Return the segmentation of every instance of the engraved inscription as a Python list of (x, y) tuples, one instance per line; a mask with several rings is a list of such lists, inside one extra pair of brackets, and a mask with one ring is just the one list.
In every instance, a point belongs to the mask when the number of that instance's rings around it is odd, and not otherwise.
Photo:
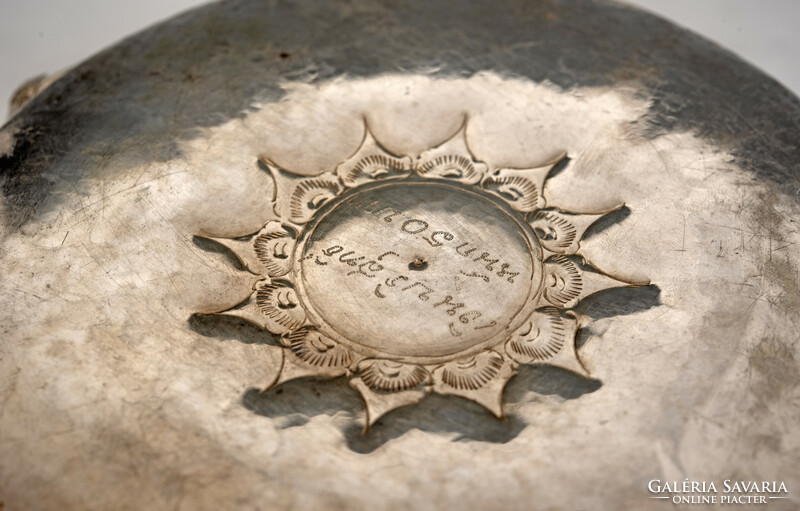
[[(527, 226), (493, 200), (473, 194), (449, 184), (400, 181), (358, 191), (341, 199), (322, 215), (303, 241), (303, 253), (298, 255), (297, 280), (304, 290), (309, 310), (314, 319), (325, 322), (339, 338), (387, 356), (409, 355), (420, 357), (444, 356), (480, 344), (503, 330), (503, 324), (524, 308), (539, 290), (533, 283), (541, 283), (543, 267), (537, 256), (539, 248)], [(452, 204), (462, 204), (461, 208), (454, 211)]]
[(581, 251), (580, 241), (591, 224), (622, 205), (592, 214), (570, 213), (547, 204), (544, 186), (549, 172), (566, 156), (526, 168), (493, 168), (476, 158), (468, 144), (466, 121), (453, 136), (414, 157), (391, 153), (379, 143), (365, 124), (363, 140), (355, 152), (332, 170), (316, 176), (300, 176), (277, 166), (266, 156), (258, 157), (273, 179), (272, 216), (259, 231), (240, 238), (210, 238), (233, 250), (245, 269), (259, 277), (250, 297), (217, 313), (245, 319), (280, 337), (284, 360), (274, 385), (305, 376), (334, 378), (347, 375), (367, 406), (367, 428), (390, 410), (418, 402), (431, 392), (469, 398), (502, 418), (502, 390), (518, 365), (546, 364), (589, 376), (577, 355), (575, 339), (580, 323), (570, 309), (586, 296), (613, 287), (637, 285), (609, 276), (591, 266)]
[[(399, 231), (405, 234), (416, 235), (433, 248), (446, 247), (467, 259), (471, 258), (472, 262), (483, 263), (484, 269), (488, 271), (485, 276), (486, 282), (490, 282), (489, 277), (494, 276), (503, 281), (513, 284), (518, 271), (513, 271), (511, 264), (501, 260), (500, 256), (494, 257), (493, 253), (500, 253), (499, 249), (492, 247), (495, 252), (482, 251), (476, 258), (472, 258), (473, 253), (479, 249), (473, 243), (457, 238), (455, 234), (446, 230), (439, 230), (424, 218), (410, 218), (408, 213), (391, 206), (383, 206), (378, 199), (369, 201), (360, 195), (355, 195), (343, 201), (342, 207), (348, 207), (359, 213), (363, 213), (365, 217), (371, 217), (391, 223), (395, 217), (401, 219), (398, 226)], [(495, 263), (499, 263), (499, 268), (495, 268)]]

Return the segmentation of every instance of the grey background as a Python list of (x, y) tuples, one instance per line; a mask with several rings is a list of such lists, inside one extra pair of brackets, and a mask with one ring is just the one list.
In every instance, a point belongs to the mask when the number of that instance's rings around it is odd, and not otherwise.
[[(30, 78), (43, 73), (53, 73), (77, 64), (101, 49), (156, 22), (206, 2), (197, 0), (27, 0), (0, 0), (0, 123), (6, 119), (8, 99), (19, 85)], [(637, 0), (630, 2), (672, 20), (713, 40), (764, 70), (796, 93), (800, 92), (800, 69), (795, 62), (800, 54), (800, 38), (798, 28), (800, 17), (800, 0)]]

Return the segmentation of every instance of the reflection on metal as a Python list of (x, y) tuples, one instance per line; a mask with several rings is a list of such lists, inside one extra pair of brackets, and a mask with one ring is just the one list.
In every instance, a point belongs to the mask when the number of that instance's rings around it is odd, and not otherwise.
[(580, 214), (566, 212), (547, 204), (543, 186), (552, 169), (566, 160), (566, 155), (528, 168), (492, 168), (477, 159), (468, 145), (466, 120), (454, 136), (414, 158), (392, 154), (375, 139), (365, 121), (364, 137), (358, 149), (334, 170), (311, 178), (294, 174), (263, 156), (259, 159), (273, 177), (273, 209), (262, 229), (247, 236), (234, 238), (208, 237), (231, 249), (247, 270), (261, 278), (244, 301), (213, 312), (242, 318), (282, 338), (283, 366), (270, 388), (301, 377), (351, 377), (350, 384), (361, 393), (368, 412), (365, 431), (388, 411), (418, 402), (431, 392), (471, 399), (502, 418), (502, 393), (520, 364), (555, 366), (589, 377), (575, 350), (575, 337), (581, 323), (571, 310), (586, 296), (613, 287), (644, 285), (612, 277), (592, 267), (580, 253), (580, 240), (590, 225), (622, 204), (604, 212)]

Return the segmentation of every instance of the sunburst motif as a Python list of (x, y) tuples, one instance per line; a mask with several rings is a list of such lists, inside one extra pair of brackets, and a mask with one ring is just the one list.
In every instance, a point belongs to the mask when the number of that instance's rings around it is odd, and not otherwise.
[[(586, 296), (608, 288), (642, 285), (609, 276), (593, 267), (580, 253), (580, 241), (591, 224), (622, 205), (597, 213), (570, 213), (547, 204), (543, 188), (549, 172), (567, 156), (527, 168), (491, 168), (475, 157), (467, 143), (466, 121), (451, 138), (415, 157), (393, 154), (381, 145), (367, 127), (360, 147), (334, 170), (314, 177), (302, 177), (279, 167), (266, 157), (259, 158), (274, 179), (273, 211), (261, 230), (242, 238), (208, 237), (231, 249), (248, 271), (261, 277), (248, 300), (213, 312), (243, 318), (281, 338), (283, 361), (279, 376), (270, 388), (301, 377), (350, 377), (352, 386), (360, 392), (367, 408), (366, 430), (388, 411), (418, 402), (431, 392), (471, 399), (502, 418), (502, 392), (519, 365), (551, 365), (590, 377), (578, 356), (574, 340), (581, 323), (571, 310)], [(433, 220), (446, 223), (448, 228), (433, 226)], [(505, 252), (490, 248), (499, 244)]]

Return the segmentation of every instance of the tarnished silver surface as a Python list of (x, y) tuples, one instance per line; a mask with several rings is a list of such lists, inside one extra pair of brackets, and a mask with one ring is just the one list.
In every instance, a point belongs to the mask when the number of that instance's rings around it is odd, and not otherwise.
[(788, 92), (744, 63), (664, 21), (615, 3), (509, 2), (229, 2), (209, 5), (137, 35), (68, 72), (27, 103), (0, 132), (3, 231), (0, 378), (0, 501), (10, 509), (472, 509), (662, 509), (673, 504), (650, 498), (649, 481), (779, 481), (790, 490), (768, 508), (795, 509), (800, 489), (799, 279), (797, 242), (800, 105)]

